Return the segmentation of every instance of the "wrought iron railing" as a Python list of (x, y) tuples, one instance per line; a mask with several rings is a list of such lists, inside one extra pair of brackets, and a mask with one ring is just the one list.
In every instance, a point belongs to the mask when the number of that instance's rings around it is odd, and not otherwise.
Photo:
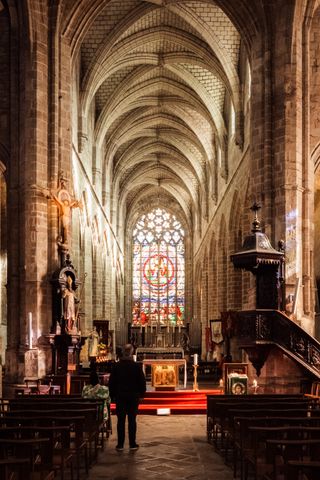
[(305, 367), (318, 378), (320, 378), (320, 343), (296, 323), (280, 311), (274, 310), (252, 310), (237, 312), (237, 316), (235, 328), (235, 332), (240, 346), (275, 344)]

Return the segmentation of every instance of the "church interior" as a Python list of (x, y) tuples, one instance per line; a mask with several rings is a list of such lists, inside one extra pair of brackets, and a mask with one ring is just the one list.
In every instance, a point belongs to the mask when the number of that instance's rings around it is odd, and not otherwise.
[(93, 363), (102, 376), (118, 358), (121, 347), (128, 342), (135, 346), (135, 359), (150, 371), (152, 387), (177, 387), (216, 388), (221, 393), (298, 395), (308, 393), (320, 378), (320, 55), (320, 1), (209, 0), (0, 0), (0, 347), (1, 393), (5, 399), (43, 386), (64, 394), (79, 393)]
[[(154, 478), (163, 459), (163, 479), (215, 479), (314, 480), (319, 478), (320, 415), (320, 0), (0, 0), (0, 478), (20, 480), (36, 480), (37, 467), (49, 468), (40, 480), (107, 478)], [(139, 407), (140, 451), (135, 454), (107, 450), (108, 459), (90, 469), (107, 442), (116, 445), (110, 418), (116, 413), (114, 402), (80, 397), (93, 372), (106, 390), (111, 370), (121, 358), (121, 348), (128, 343), (134, 346), (133, 358), (147, 375), (147, 392)], [(44, 463), (44, 434), (60, 446), (60, 463)], [(33, 449), (28, 457), (11, 457), (21, 440)], [(261, 456), (267, 452), (272, 460), (262, 469)], [(252, 459), (249, 442), (262, 448)], [(16, 436), (3, 439), (7, 428)], [(291, 444), (300, 449), (298, 454), (289, 452)], [(281, 451), (282, 463), (275, 463)]]

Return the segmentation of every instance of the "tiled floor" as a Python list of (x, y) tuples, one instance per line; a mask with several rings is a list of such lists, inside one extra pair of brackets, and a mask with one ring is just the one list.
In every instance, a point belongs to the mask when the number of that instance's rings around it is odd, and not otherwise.
[(138, 419), (138, 428), (137, 441), (140, 446), (139, 450), (130, 453), (127, 444), (123, 452), (115, 451), (116, 439), (116, 416), (112, 417), (114, 432), (107, 441), (104, 452), (100, 452), (98, 462), (90, 469), (89, 480), (105, 479), (112, 480), (152, 480), (156, 479), (167, 480), (233, 480), (232, 470), (224, 464), (223, 460), (214, 450), (213, 446), (207, 443), (206, 436), (206, 415), (170, 416), (148, 416), (140, 415)]

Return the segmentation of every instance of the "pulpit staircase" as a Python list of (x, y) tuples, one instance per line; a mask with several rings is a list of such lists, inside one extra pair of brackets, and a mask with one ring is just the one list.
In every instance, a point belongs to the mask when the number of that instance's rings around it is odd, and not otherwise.
[(237, 338), (238, 346), (246, 351), (258, 375), (260, 374), (261, 369), (267, 358), (271, 347), (275, 346), (282, 350), (287, 356), (291, 358), (303, 367), (311, 380), (320, 379), (320, 343), (296, 323), (282, 312), (277, 310), (257, 309), (258, 310), (242, 311), (236, 313), (235, 320), (235, 337)]

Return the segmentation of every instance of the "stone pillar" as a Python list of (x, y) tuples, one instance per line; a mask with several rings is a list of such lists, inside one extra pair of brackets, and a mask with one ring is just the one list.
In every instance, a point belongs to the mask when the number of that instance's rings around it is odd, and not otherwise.
[[(33, 335), (35, 339), (35, 345), (40, 345), (42, 336), (46, 333), (50, 322), (50, 302), (48, 296), (47, 274), (48, 272), (47, 199), (42, 190), (47, 186), (48, 153), (48, 75), (47, 27), (40, 19), (48, 13), (36, 11), (30, 12), (34, 18), (33, 27), (38, 30), (30, 35), (30, 44), (26, 39), (21, 50), (20, 73), (20, 84), (25, 86), (20, 97), (20, 123), (16, 126), (19, 130), (19, 154), (12, 158), (12, 168), (10, 168), (8, 183), (8, 213), (10, 220), (10, 237), (8, 243), (8, 339), (6, 371), (8, 381), (19, 380), (26, 375), (25, 354), (28, 348), (28, 330), (27, 325), (28, 311), (33, 313)], [(38, 361), (42, 361), (39, 354)], [(40, 372), (44, 369), (39, 366)]]

